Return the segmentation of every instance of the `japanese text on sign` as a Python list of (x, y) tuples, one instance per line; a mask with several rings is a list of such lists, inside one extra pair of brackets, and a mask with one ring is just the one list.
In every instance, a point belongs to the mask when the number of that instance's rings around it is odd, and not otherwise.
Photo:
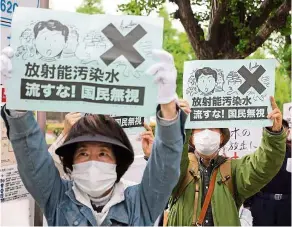
[[(143, 127), (144, 123), (144, 117), (132, 116), (112, 116), (113, 119), (123, 128), (128, 128)], [(92, 114), (86, 113), (85, 112), (84, 116), (87, 116)]]
[(54, 82), (39, 80), (34, 81), (23, 79), (21, 81), (21, 98), (25, 99), (44, 100), (71, 100), (91, 102), (100, 103), (108, 103), (130, 105), (143, 105), (144, 101), (144, 87), (140, 87), (100, 85), (96, 84), (86, 83), (79, 84), (75, 82)]
[[(12, 73), (18, 76), (8, 80), (8, 87), (14, 87), (8, 90), (8, 100), (7, 107), (13, 109), (35, 110), (71, 112), (78, 112), (84, 108), (90, 113), (123, 115), (144, 116), (151, 115), (155, 112), (156, 106), (155, 100), (157, 96), (157, 88), (151, 76), (145, 74), (146, 70), (155, 62), (152, 58), (151, 50), (162, 48), (163, 19), (147, 19), (147, 24), (144, 17), (130, 16), (86, 15), (64, 12), (57, 12), (41, 9), (18, 8), (15, 12), (12, 29), (13, 38), (12, 45), (16, 52), (12, 63), (16, 66)], [(84, 27), (84, 23), (93, 25)]]
[(191, 113), (186, 128), (202, 128), (211, 127), (215, 128), (239, 126), (246, 126), (246, 122), (253, 127), (271, 126), (272, 122), (266, 118), (268, 113), (271, 110), (269, 98), (274, 94), (274, 83), (275, 61), (271, 60), (219, 60), (195, 61), (185, 62), (183, 90), (185, 99), (191, 104)]
[(4, 167), (0, 169), (0, 195), (1, 203), (9, 201), (27, 197), (29, 194), (25, 188), (20, 178), (16, 165), (9, 165), (11, 166)]
[(225, 145), (221, 151), (221, 154), (227, 157), (235, 159), (240, 158), (248, 154), (250, 154), (256, 151), (260, 144), (262, 136), (262, 128), (230, 128), (230, 139), (226, 145)]
[(119, 125), (123, 128), (128, 128), (139, 127), (143, 127), (144, 123), (144, 117), (113, 117)]
[(13, 14), (17, 7), (39, 7), (40, 1), (41, 0), (1, 0), (0, 4), (1, 12), (1, 48), (3, 48), (9, 45), (10, 43), (11, 37), (11, 33), (10, 26), (11, 28), (12, 18)]

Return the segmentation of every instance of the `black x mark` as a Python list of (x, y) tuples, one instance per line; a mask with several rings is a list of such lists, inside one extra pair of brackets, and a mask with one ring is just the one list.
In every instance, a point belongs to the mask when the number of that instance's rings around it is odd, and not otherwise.
[(102, 30), (103, 34), (112, 42), (113, 46), (113, 47), (100, 56), (106, 65), (110, 64), (122, 55), (129, 61), (134, 68), (137, 68), (145, 60), (133, 46), (134, 44), (147, 34), (147, 32), (141, 27), (143, 26), (138, 25), (131, 31), (125, 36), (123, 36), (115, 26), (111, 23), (106, 27)]
[(254, 73), (252, 73), (244, 66), (241, 67), (238, 71), (238, 72), (245, 80), (245, 82), (237, 89), (243, 94), (244, 94), (252, 87), (261, 95), (266, 88), (258, 79), (264, 74), (266, 70), (260, 65), (256, 70)]

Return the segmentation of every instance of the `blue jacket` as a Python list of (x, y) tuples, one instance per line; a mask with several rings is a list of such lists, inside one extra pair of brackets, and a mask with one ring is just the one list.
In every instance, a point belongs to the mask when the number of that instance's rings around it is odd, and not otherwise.
[[(62, 180), (52, 158), (47, 149), (47, 145), (44, 136), (35, 119), (32, 112), (28, 112), (24, 115), (20, 117), (14, 118), (9, 115), (7, 109), (2, 109), (2, 116), (9, 130), (9, 137), (13, 147), (16, 157), (20, 176), (26, 188), (36, 201), (42, 210), (47, 220), (49, 226), (96, 226), (97, 224), (91, 209), (77, 201), (72, 189), (72, 181)], [(184, 124), (187, 116), (181, 110), (178, 119), (170, 125), (164, 127), (161, 121), (157, 119), (157, 128), (155, 140), (152, 153), (145, 170), (141, 184), (129, 187), (125, 190), (124, 194), (125, 200), (111, 207), (107, 216), (102, 224), (103, 226), (120, 225), (151, 226), (163, 211), (174, 187), (178, 181), (180, 172), (180, 163), (184, 140)]]

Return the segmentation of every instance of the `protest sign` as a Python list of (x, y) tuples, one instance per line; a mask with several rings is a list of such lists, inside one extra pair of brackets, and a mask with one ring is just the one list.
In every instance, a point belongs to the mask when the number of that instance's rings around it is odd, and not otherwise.
[(5, 124), (2, 118), (0, 118), (1, 130), (1, 166), (6, 166), (16, 164), (16, 159), (13, 151), (12, 146), (9, 140), (8, 139), (7, 134), (7, 130), (5, 126)]
[(18, 172), (17, 165), (8, 165), (10, 166), (1, 167), (0, 170), (0, 195), (1, 203), (22, 198), (26, 198), (29, 194), (25, 188), (21, 180)]
[[(157, 92), (157, 86), (154, 85), (153, 78), (145, 73), (148, 67), (155, 62), (151, 53), (151, 49), (162, 49), (163, 19), (146, 17), (130, 16), (91, 15), (38, 9), (18, 8), (15, 13), (12, 24), (12, 47), (17, 50), (13, 61), (14, 69), (12, 79), (8, 81), (8, 86), (14, 89), (7, 89), (7, 108), (18, 109), (63, 112), (79, 112), (83, 109), (90, 113), (107, 114), (114, 114), (126, 116), (145, 116), (155, 113)], [(23, 43), (23, 33), (29, 33), (33, 38), (33, 45), (29, 46), (26, 52), (18, 52), (28, 45)]]
[[(11, 29), (10, 31), (11, 26), (12, 18), (14, 12), (16, 8), (20, 6), (23, 7), (36, 7), (38, 8), (40, 4), (40, 0), (1, 0), (1, 48), (3, 48), (9, 45), (10, 45), (11, 35), (10, 36)], [(26, 36), (28, 42), (30, 41), (28, 36), (27, 38)]]
[(292, 125), (291, 119), (292, 115), (292, 102), (290, 103), (285, 103), (283, 106), (283, 119), (284, 119), (288, 122), (290, 129)]
[(185, 62), (184, 69), (183, 87), (184, 97), (190, 104), (191, 108), (191, 112), (185, 128), (205, 128), (240, 127), (245, 126), (255, 127), (272, 126), (272, 121), (267, 119), (267, 115), (271, 110), (271, 106), (269, 97), (274, 95), (274, 91), (275, 83), (274, 78), (276, 61), (272, 59), (266, 60), (202, 60)]
[(262, 128), (249, 128), (245, 127), (243, 128), (229, 128), (230, 132), (230, 139), (226, 145), (221, 149), (220, 154), (227, 157), (237, 159), (237, 158), (241, 158), (246, 155), (249, 154), (253, 153), (259, 146), (261, 142), (262, 136)]
[[(12, 17), (14, 12), (16, 8), (20, 6), (31, 7), (39, 7), (40, 3), (40, 0), (1, 0), (0, 4), (1, 10), (1, 46), (0, 44), (1, 49), (2, 49), (10, 45), (11, 35), (11, 29)], [(6, 102), (3, 98), (5, 97), (1, 96), (1, 105)], [(4, 83), (3, 82), (2, 76), (0, 74), (0, 84)], [(3, 96), (4, 93), (3, 92), (4, 88), (1, 86), (0, 87)], [(28, 42), (29, 41), (29, 37), (27, 37)]]
[(2, 118), (0, 118), (1, 130), (1, 155), (0, 182), (1, 180), (0, 187), (0, 196), (1, 202), (4, 202), (17, 199), (26, 197), (28, 194), (21, 180), (17, 170), (16, 159), (10, 142), (8, 139), (6, 129), (4, 122)]
[(137, 133), (140, 132), (145, 131), (144, 126), (145, 117), (133, 116), (112, 116), (116, 121), (124, 130), (127, 134)]
[[(0, 188), (0, 196), (1, 202), (4, 202), (18, 199), (19, 198), (27, 197), (28, 193), (25, 188), (18, 174), (15, 156), (10, 142), (7, 137), (5, 125), (1, 117), (0, 119), (1, 135), (1, 157), (0, 180), (1, 181)], [(16, 8), (20, 6), (31, 7), (39, 7), (40, 3), (40, 0), (1, 0), (0, 4), (1, 8), (1, 47), (2, 49), (10, 45), (11, 37), (11, 29), (12, 17)], [(6, 92), (5, 88), (1, 85), (0, 87), (1, 107), (6, 103)], [(27, 44), (32, 43), (31, 36), (24, 34), (22, 42)], [(0, 85), (2, 83), (2, 79), (0, 76)], [(25, 51), (25, 49), (22, 50)]]
[[(144, 125), (145, 117), (135, 116), (124, 116), (108, 115), (113, 118), (114, 118), (117, 123), (122, 127), (127, 134), (129, 134), (141, 132), (145, 130), (144, 127)], [(84, 113), (83, 115), (85, 116), (90, 115), (89, 113)]]

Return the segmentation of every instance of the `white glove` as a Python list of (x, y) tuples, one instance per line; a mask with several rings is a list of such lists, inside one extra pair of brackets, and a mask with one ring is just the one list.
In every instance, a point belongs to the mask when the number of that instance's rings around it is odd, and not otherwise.
[(10, 78), (11, 78), (12, 68), (12, 62), (11, 60), (14, 54), (13, 49), (11, 47), (7, 47), (3, 49), (0, 56), (0, 61), (1, 79), (1, 83), (5, 84), (5, 81)]
[(153, 50), (152, 53), (154, 57), (159, 58), (160, 62), (153, 65), (148, 69), (146, 73), (153, 75), (155, 75), (155, 79), (154, 81), (158, 86), (158, 92), (157, 103), (160, 104), (166, 104), (178, 99), (176, 92), (176, 87), (177, 71), (175, 67), (174, 62), (173, 56), (169, 53), (163, 50)]
[(292, 159), (290, 158), (288, 158), (287, 161), (286, 169), (288, 172), (292, 172)]

